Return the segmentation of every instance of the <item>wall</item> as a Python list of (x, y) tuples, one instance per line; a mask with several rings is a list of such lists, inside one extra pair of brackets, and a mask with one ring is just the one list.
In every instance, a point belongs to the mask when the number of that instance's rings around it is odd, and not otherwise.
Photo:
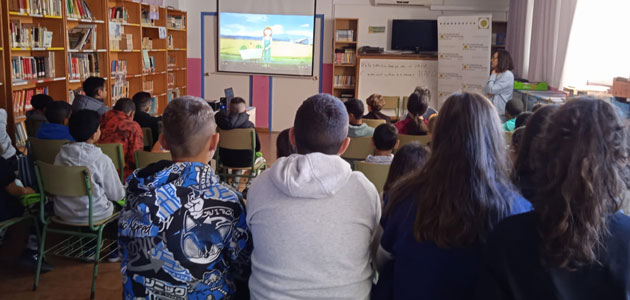
[[(237, 81), (237, 86), (244, 86), (235, 91), (245, 98), (249, 96), (251, 104), (257, 107), (256, 124), (258, 128), (269, 128), (273, 131), (280, 131), (292, 125), (295, 111), (300, 102), (319, 90), (330, 93), (332, 89), (332, 57), (333, 21), (335, 17), (359, 18), (358, 44), (389, 48), (391, 19), (435, 19), (441, 15), (463, 15), (481, 12), (491, 12), (495, 20), (507, 20), (508, 0), (433, 0), (432, 4), (444, 7), (434, 7), (445, 10), (432, 10), (426, 7), (408, 6), (373, 6), (373, 0), (316, 0), (316, 14), (323, 15), (324, 25), (322, 71), (319, 75), (319, 57), (315, 59), (316, 76), (312, 78), (300, 78), (240, 75), (220, 75), (221, 77)], [(215, 99), (223, 93), (222, 89), (218, 88), (203, 91), (201, 40), (202, 13), (216, 12), (216, 0), (166, 0), (173, 6), (188, 12), (188, 94)], [(368, 34), (368, 26), (386, 26), (386, 33)], [(204, 59), (214, 60), (213, 55), (203, 55)], [(313, 84), (322, 88), (312, 90)], [(208, 73), (215, 70), (203, 70)], [(319, 37), (314, 40), (319, 43)]]

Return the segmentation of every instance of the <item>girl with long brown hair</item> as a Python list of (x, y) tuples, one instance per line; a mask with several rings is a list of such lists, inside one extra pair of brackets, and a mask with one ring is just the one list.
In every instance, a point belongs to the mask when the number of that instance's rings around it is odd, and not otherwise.
[(479, 94), (464, 93), (451, 95), (443, 105), (437, 118), (432, 143), (431, 155), (424, 167), (390, 188), (390, 196), (381, 222), (383, 233), (376, 261), (380, 271), (379, 281), (374, 291), (374, 299), (466, 299), (473, 293), (482, 259), (482, 245), (486, 234), (502, 219), (513, 214), (531, 210), (531, 205), (515, 191), (509, 179), (509, 161), (505, 146), (504, 134), (496, 111), (487, 98)]
[(624, 176), (629, 151), (627, 126), (610, 103), (591, 98), (581, 98), (569, 101), (548, 118), (542, 135), (535, 138), (535, 182), (538, 186), (533, 197), (535, 211), (506, 219), (499, 224), (489, 239), (487, 270), (479, 290), (479, 299), (630, 299), (630, 218), (619, 211), (623, 204), (622, 194), (626, 188)]

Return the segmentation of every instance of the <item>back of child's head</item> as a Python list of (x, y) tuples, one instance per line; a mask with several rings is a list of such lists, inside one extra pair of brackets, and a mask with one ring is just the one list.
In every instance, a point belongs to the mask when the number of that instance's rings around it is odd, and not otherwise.
[(123, 113), (127, 114), (133, 111), (136, 111), (136, 106), (134, 102), (131, 99), (127, 98), (122, 98), (118, 100), (117, 99), (116, 103), (113, 108), (114, 110), (123, 112)]
[(428, 120), (428, 125), (429, 133), (431, 133), (432, 134), (435, 127), (435, 122), (436, 124), (438, 114), (436, 113), (430, 116)]
[(429, 103), (431, 99), (431, 93), (429, 89), (422, 87), (416, 87), (413, 93), (408, 97), (407, 108), (408, 112), (412, 114), (417, 117), (422, 116), (427, 110), (429, 106)]
[(296, 149), (299, 154), (305, 154), (316, 152), (333, 155), (338, 153), (346, 138), (348, 133), (348, 114), (342, 102), (334, 96), (327, 94), (317, 94), (305, 100), (298, 109), (294, 121), (294, 130)]
[(235, 97), (230, 100), (229, 112), (232, 114), (237, 114), (244, 113), (246, 110), (246, 102), (243, 98), (239, 97)]
[(136, 111), (145, 111), (150, 107), (151, 103), (151, 94), (147, 92), (137, 92), (132, 98), (132, 99), (136, 107)]
[(517, 152), (519, 148), (523, 135), (525, 131), (525, 127), (518, 127), (513, 131), (510, 143), (510, 147), (512, 151)]
[(378, 126), (374, 129), (373, 139), (374, 145), (377, 150), (385, 151), (389, 150), (393, 150), (397, 143), (398, 139), (398, 132), (395, 126), (391, 124), (382, 124)]
[(549, 116), (557, 110), (559, 106), (557, 105), (544, 105), (534, 112), (529, 118), (525, 127), (525, 130), (521, 138), (516, 160), (514, 164), (513, 171), (513, 176), (520, 176), (521, 174), (533, 171), (532, 162), (533, 157), (537, 155), (533, 152), (533, 143), (537, 136), (541, 134)]
[(203, 152), (207, 142), (216, 132), (216, 125), (212, 108), (201, 98), (192, 96), (182, 96), (171, 101), (164, 110), (163, 117), (163, 133), (166, 143), (174, 158), (183, 157), (193, 157), (198, 155)]
[(38, 94), (31, 97), (31, 104), (34, 110), (36, 110), (43, 111), (48, 105), (54, 101), (53, 98), (45, 94)]
[(367, 105), (370, 107), (371, 111), (375, 112), (379, 111), (384, 107), (385, 103), (384, 97), (382, 95), (378, 94), (371, 94), (366, 100)]
[(99, 117), (98, 113), (92, 110), (85, 109), (72, 113), (70, 118), (68, 128), (69, 126), (69, 132), (76, 142), (85, 142), (89, 139), (96, 133), (99, 128)]
[(48, 122), (58, 124), (64, 124), (66, 119), (71, 115), (72, 111), (71, 106), (67, 102), (63, 101), (53, 101), (46, 107), (46, 111), (45, 115)]
[(362, 119), (364, 112), (364, 107), (363, 102), (357, 99), (348, 99), (344, 104), (345, 107), (348, 113), (352, 115), (357, 120), (358, 120)]
[(512, 99), (506, 103), (505, 110), (508, 115), (512, 118), (516, 118), (523, 110), (523, 104), (520, 100), (514, 99)]
[(417, 142), (413, 142), (405, 145), (398, 149), (390, 166), (387, 179), (383, 189), (385, 193), (401, 178), (406, 175), (411, 174), (415, 171), (419, 170), (424, 166), (430, 155), (430, 149)]
[(90, 97), (95, 97), (98, 95), (98, 91), (102, 89), (105, 89), (105, 82), (104, 78), (91, 76), (92, 77), (89, 77), (83, 82), (82, 87), (85, 94), (86, 95)]
[(525, 126), (530, 116), (533, 115), (533, 112), (530, 112), (526, 111), (521, 113), (516, 117), (515, 124), (515, 128), (519, 128)]
[(279, 133), (276, 141), (277, 157), (278, 158), (290, 156), (292, 154), (296, 153), (296, 149), (295, 148), (290, 142), (289, 134), (290, 130), (291, 129), (286, 129)]

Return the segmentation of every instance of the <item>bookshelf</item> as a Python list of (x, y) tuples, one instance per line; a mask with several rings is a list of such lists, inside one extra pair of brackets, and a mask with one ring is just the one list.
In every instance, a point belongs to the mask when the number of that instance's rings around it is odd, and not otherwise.
[(187, 95), (187, 13), (182, 11), (169, 8), (167, 12), (167, 66), (168, 70), (167, 75), (167, 102), (182, 95)]
[(334, 19), (333, 54), (333, 95), (339, 98), (353, 98), (357, 96), (356, 91), (356, 82), (357, 74), (356, 61), (358, 33), (358, 19), (340, 18)]

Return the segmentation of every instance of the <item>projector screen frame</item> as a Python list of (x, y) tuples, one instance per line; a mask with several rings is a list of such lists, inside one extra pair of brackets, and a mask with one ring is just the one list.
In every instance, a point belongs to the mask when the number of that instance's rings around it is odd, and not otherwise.
[[(315, 58), (316, 28), (317, 16), (317, 0), (313, 0), (313, 32), (312, 36), (313, 44), (312, 42), (311, 61), (310, 74), (306, 74), (302, 75), (298, 74), (274, 73), (264, 72), (255, 72), (227, 71), (219, 70), (220, 60), (219, 61), (220, 53), (220, 17), (221, 13), (220, 6), (220, 0), (216, 0), (216, 25), (215, 23), (216, 31), (216, 50), (215, 48), (216, 56), (216, 72), (218, 73), (240, 75), (257, 75), (278, 76), (287, 77), (310, 78), (314, 78)], [(324, 32), (320, 32), (320, 34), (324, 34)], [(321, 22), (324, 22), (323, 18)], [(324, 45), (318, 45), (321, 47)], [(319, 59), (323, 59), (321, 56)]]

